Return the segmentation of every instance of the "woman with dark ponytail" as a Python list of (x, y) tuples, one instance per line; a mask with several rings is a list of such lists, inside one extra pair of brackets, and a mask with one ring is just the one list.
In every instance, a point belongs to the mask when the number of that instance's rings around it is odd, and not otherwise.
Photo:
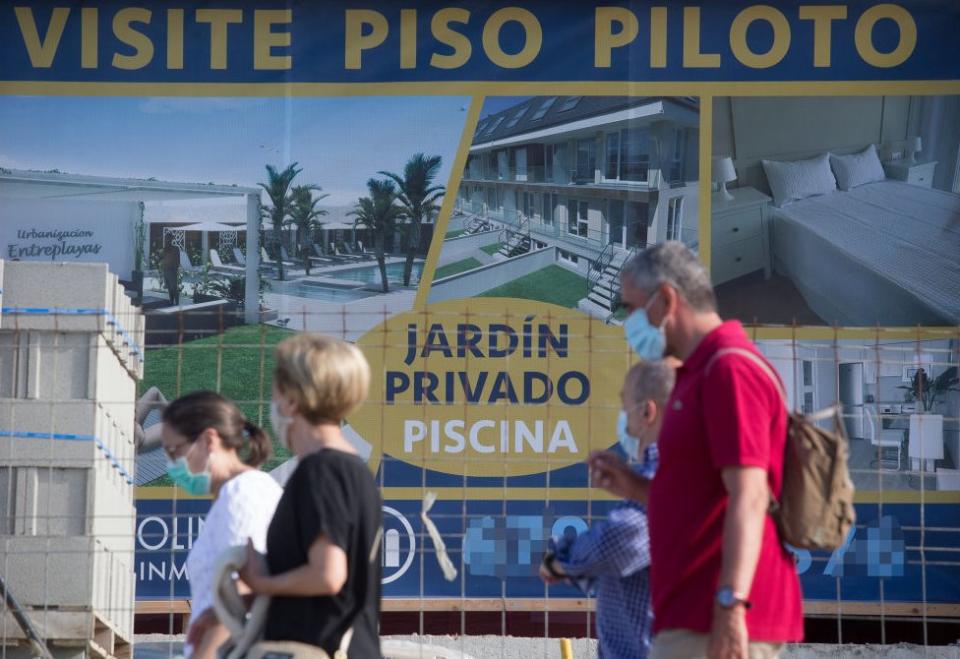
[(256, 548), (265, 549), (267, 529), (283, 490), (270, 475), (257, 469), (271, 456), (272, 444), (265, 432), (247, 419), (234, 403), (214, 392), (197, 391), (177, 399), (166, 407), (163, 414), (162, 443), (168, 458), (168, 474), (175, 484), (193, 496), (212, 496), (214, 500), (203, 526), (188, 555), (187, 568), (191, 585), (192, 605), (185, 654), (189, 659), (212, 659), (220, 645), (229, 638), (229, 631), (217, 621), (212, 607), (214, 570), (218, 559), (226, 548), (251, 542)]

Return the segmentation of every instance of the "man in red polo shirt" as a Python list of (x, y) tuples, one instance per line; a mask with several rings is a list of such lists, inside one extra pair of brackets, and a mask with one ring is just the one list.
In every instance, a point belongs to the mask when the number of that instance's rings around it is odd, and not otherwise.
[(774, 522), (767, 513), (770, 493), (780, 496), (787, 416), (779, 391), (759, 367), (741, 355), (727, 354), (711, 360), (720, 348), (737, 347), (760, 354), (737, 321), (721, 321), (708, 275), (693, 253), (680, 242), (666, 242), (639, 252), (622, 270), (622, 300), (628, 314), (625, 325), (628, 342), (643, 360), (672, 356), (682, 360), (658, 440), (661, 466), (652, 482), (642, 481), (605, 453), (590, 458), (596, 483), (618, 495), (648, 502), (654, 635), (651, 659), (680, 658), (776, 657), (783, 643), (803, 640), (802, 598), (794, 560), (780, 542)]

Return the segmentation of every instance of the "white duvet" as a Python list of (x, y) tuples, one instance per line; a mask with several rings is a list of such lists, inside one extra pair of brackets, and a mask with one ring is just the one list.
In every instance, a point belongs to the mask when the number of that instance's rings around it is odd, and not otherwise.
[[(840, 287), (859, 280), (850, 265), (832, 262), (822, 262), (823, 272), (809, 267), (811, 254), (801, 254), (796, 251), (816, 249), (820, 241), (807, 239), (804, 234), (809, 232), (862, 268), (869, 270), (874, 279), (899, 288), (913, 296), (919, 304), (954, 322), (960, 323), (960, 195), (892, 181), (884, 181), (793, 203), (775, 211), (774, 226), (774, 247), (777, 258), (786, 263), (801, 290), (808, 288)], [(884, 290), (864, 290), (857, 292), (882, 305)], [(789, 267), (791, 262), (805, 264), (801, 267)], [(833, 254), (825, 255), (825, 261), (832, 261)]]

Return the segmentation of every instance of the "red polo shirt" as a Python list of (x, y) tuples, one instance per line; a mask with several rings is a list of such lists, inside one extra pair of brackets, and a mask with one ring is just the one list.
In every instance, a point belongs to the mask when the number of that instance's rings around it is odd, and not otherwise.
[[(721, 478), (721, 469), (731, 466), (754, 466), (766, 469), (772, 493), (780, 495), (787, 419), (781, 396), (767, 375), (746, 357), (729, 354), (718, 358), (706, 375), (705, 368), (713, 354), (720, 348), (739, 347), (758, 353), (738, 321), (726, 322), (705, 337), (677, 373), (676, 385), (667, 407), (658, 443), (660, 463), (650, 491), (648, 511), (651, 554), (651, 583), (655, 633), (673, 628), (709, 633), (721, 565), (722, 534), (728, 496)], [(749, 597), (752, 604), (746, 616), (750, 640), (778, 642), (800, 641), (803, 635), (802, 597), (794, 559), (781, 545), (773, 519), (767, 516), (759, 559)]]

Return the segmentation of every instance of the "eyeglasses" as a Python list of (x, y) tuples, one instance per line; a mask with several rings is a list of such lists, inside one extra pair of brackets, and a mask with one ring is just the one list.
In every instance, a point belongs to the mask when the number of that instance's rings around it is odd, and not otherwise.
[[(185, 441), (172, 448), (164, 445), (163, 449), (168, 459), (172, 462), (189, 451), (189, 447), (193, 444)], [(184, 447), (188, 450), (183, 451)]]

